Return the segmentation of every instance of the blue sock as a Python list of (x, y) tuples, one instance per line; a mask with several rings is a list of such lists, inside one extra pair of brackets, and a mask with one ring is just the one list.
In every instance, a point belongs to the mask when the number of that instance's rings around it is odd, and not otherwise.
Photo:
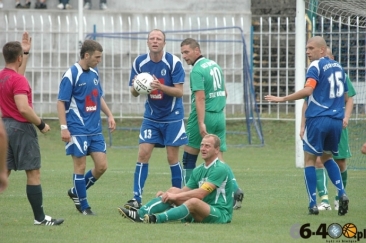
[(310, 167), (305, 167), (304, 172), (304, 174), (305, 184), (309, 200), (309, 208), (311, 208), (316, 205), (316, 188), (317, 180), (316, 175), (315, 166), (308, 166)]
[[(92, 171), (90, 170), (85, 174), (85, 178), (86, 190), (90, 187), (94, 185), (94, 183), (99, 179), (97, 179), (92, 175)], [(75, 194), (76, 194), (75, 187), (71, 188), (72, 193)]]
[(181, 166), (179, 162), (175, 163), (177, 164), (171, 165), (170, 166), (172, 178), (171, 181), (172, 181), (172, 185), (173, 187), (182, 188), (182, 184), (183, 180), (182, 170)]
[(147, 163), (143, 163), (137, 162), (136, 165), (136, 167), (134, 175), (134, 199), (136, 199), (140, 204), (142, 200), (142, 196), (144, 185), (146, 181), (148, 174), (148, 165)]
[(85, 175), (86, 190), (92, 186), (94, 185), (94, 184), (98, 179), (95, 178), (92, 173), (92, 170), (89, 170)]
[(196, 165), (196, 160), (197, 162), (198, 155), (189, 154), (188, 152), (184, 152), (182, 161), (183, 165), (183, 169), (194, 169)]
[(326, 168), (328, 175), (330, 179), (337, 189), (338, 193), (338, 197), (339, 197), (346, 193), (345, 192), (341, 175), (339, 168), (335, 161), (332, 159), (330, 159), (324, 163), (324, 167)]
[(86, 208), (90, 207), (87, 200), (86, 187), (85, 182), (85, 178), (83, 174), (74, 174), (73, 176), (74, 190), (79, 199), (81, 208), (81, 210), (85, 210)]
[(182, 160), (183, 166), (184, 179), (184, 183), (187, 184), (192, 173), (194, 168), (195, 168), (198, 155), (189, 154), (188, 152), (184, 152)]

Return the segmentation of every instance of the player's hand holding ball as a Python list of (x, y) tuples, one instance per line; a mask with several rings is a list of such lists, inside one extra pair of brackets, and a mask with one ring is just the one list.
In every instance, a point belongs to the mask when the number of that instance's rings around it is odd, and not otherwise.
[(154, 81), (154, 77), (148, 73), (144, 72), (139, 74), (134, 78), (133, 82), (133, 86), (137, 93), (138, 92), (140, 94), (150, 94), (153, 89), (152, 84)]

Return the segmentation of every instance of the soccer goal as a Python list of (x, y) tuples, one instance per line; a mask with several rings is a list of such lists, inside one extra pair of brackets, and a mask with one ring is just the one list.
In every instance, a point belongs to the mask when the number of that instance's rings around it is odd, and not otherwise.
[(366, 68), (366, 10), (366, 1), (362, 0), (304, 0), (306, 11), (308, 36), (318, 35), (323, 36), (330, 48), (331, 48), (336, 60), (341, 63), (352, 82), (356, 91), (356, 95), (354, 98), (354, 107), (353, 114), (349, 123), (349, 128), (350, 148), (353, 156), (348, 160), (348, 169), (366, 169), (365, 156), (360, 153), (360, 149), (363, 143), (366, 142), (366, 92), (366, 76), (365, 72)]
[[(180, 44), (183, 39), (190, 37), (199, 41), (201, 48), (202, 54), (206, 57), (216, 61), (222, 68), (225, 76), (226, 88), (228, 92), (227, 105), (225, 110), (228, 123), (235, 123), (239, 125), (230, 126), (227, 132), (227, 136), (228, 146), (233, 146), (237, 147), (246, 146), (263, 146), (264, 142), (259, 111), (257, 107), (249, 59), (248, 51), (243, 30), (237, 26), (229, 26), (227, 27), (173, 30), (164, 30), (166, 37), (166, 51), (170, 52), (180, 57)], [(114, 46), (108, 52), (113, 54), (103, 59), (115, 64), (113, 65), (122, 67), (118, 72), (114, 70), (113, 80), (114, 78), (113, 87), (104, 86), (104, 90), (113, 94), (114, 101), (110, 101), (121, 109), (120, 115), (124, 118), (141, 118), (144, 110), (145, 97), (133, 98), (129, 92), (128, 81), (132, 62), (137, 55), (148, 52), (146, 43), (148, 31), (139, 31), (135, 32), (105, 33), (96, 32), (88, 34), (87, 38), (95, 39), (103, 43), (103, 46)], [(188, 117), (190, 110), (190, 98), (189, 73), (191, 68), (183, 60), (183, 64), (187, 74), (185, 80), (183, 101), (185, 109), (185, 117)], [(122, 141), (114, 134), (109, 134), (109, 145), (115, 147), (121, 147)], [(137, 127), (117, 128), (135, 132)], [(120, 58), (109, 61), (108, 58), (112, 58), (119, 55)], [(117, 93), (113, 90), (122, 90), (122, 93)]]

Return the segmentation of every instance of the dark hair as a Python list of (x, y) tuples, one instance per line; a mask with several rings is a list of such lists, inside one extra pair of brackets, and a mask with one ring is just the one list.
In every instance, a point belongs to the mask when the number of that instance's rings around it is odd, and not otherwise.
[(82, 45), (80, 52), (80, 56), (82, 60), (85, 56), (85, 53), (89, 53), (91, 55), (96, 51), (104, 52), (102, 47), (99, 43), (93, 40), (85, 40)]
[(12, 41), (7, 43), (3, 46), (3, 53), (4, 59), (7, 64), (16, 62), (16, 61), (18, 57), (23, 55), (23, 50), (20, 42), (16, 41)]
[(186, 38), (186, 39), (182, 41), (180, 46), (188, 45), (191, 47), (189, 48), (195, 49), (197, 46), (200, 51), (200, 45), (195, 39), (191, 38)]
[(158, 29), (155, 29), (151, 30), (148, 34), (148, 40), (149, 38), (151, 33), (155, 31), (161, 32), (163, 34), (164, 40), (165, 42), (166, 36), (165, 34), (162, 30)]

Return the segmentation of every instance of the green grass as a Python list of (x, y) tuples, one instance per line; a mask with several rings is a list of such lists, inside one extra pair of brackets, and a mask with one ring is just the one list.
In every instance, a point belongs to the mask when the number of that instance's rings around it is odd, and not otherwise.
[[(25, 193), (25, 175), (24, 171), (12, 172), (8, 189), (0, 197), (0, 242), (153, 242), (208, 242), (212, 243), (233, 242), (289, 242), (296, 241), (289, 235), (292, 225), (310, 223), (310, 230), (315, 231), (322, 222), (328, 225), (335, 223), (343, 225), (350, 222), (355, 224), (361, 232), (366, 226), (365, 201), (366, 203), (365, 182), (366, 171), (358, 171), (350, 170), (347, 191), (351, 201), (349, 214), (340, 218), (335, 211), (321, 212), (319, 216), (307, 216), (307, 200), (303, 178), (303, 170), (295, 167), (294, 122), (263, 121), (263, 129), (265, 140), (265, 147), (254, 147), (230, 148), (225, 155), (226, 161), (231, 165), (240, 186), (245, 192), (243, 207), (234, 212), (232, 223), (227, 225), (183, 224), (179, 222), (173, 222), (157, 225), (149, 225), (132, 223), (119, 215), (116, 208), (132, 197), (132, 183), (137, 153), (137, 148), (126, 149), (108, 148), (109, 168), (97, 184), (88, 190), (88, 198), (93, 210), (97, 213), (96, 217), (81, 216), (74, 207), (72, 202), (67, 196), (67, 190), (71, 187), (73, 168), (71, 158), (65, 155), (63, 145), (61, 141), (57, 122), (50, 122), (52, 130), (48, 135), (39, 135), (42, 154), (42, 183), (45, 212), (51, 216), (65, 218), (64, 224), (59, 227), (38, 227), (33, 225), (33, 215)], [(165, 149), (155, 149), (150, 162), (149, 173), (144, 192), (144, 202), (155, 196), (157, 190), (166, 189), (170, 186), (170, 171), (167, 165)], [(118, 131), (122, 137), (132, 145), (137, 144), (137, 131)], [(296, 242), (327, 242), (320, 237), (315, 235), (306, 240), (297, 239)], [(334, 186), (329, 185), (331, 199), (335, 194)], [(133, 126), (137, 124), (124, 122), (121, 126)], [(92, 162), (89, 158), (87, 165), (88, 169), (92, 167)], [(229, 130), (239, 124), (230, 124)], [(229, 141), (229, 143), (237, 144), (241, 141)], [(347, 240), (343, 235), (340, 239)], [(328, 235), (327, 240), (332, 240)]]

